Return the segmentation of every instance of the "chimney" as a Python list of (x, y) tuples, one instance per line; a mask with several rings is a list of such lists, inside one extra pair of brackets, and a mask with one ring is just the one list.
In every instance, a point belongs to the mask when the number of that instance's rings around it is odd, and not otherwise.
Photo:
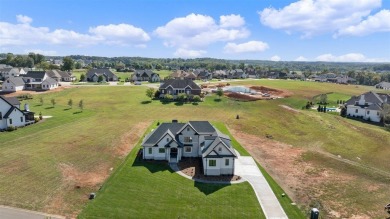
[(25, 103), (24, 106), (25, 111), (27, 112), (31, 111), (29, 109), (29, 107), (28, 103)]
[(179, 121), (175, 119), (174, 120), (173, 118), (172, 123), (177, 123)]
[(360, 107), (361, 106), (365, 105), (365, 95), (363, 95), (365, 94), (361, 95), (359, 102)]

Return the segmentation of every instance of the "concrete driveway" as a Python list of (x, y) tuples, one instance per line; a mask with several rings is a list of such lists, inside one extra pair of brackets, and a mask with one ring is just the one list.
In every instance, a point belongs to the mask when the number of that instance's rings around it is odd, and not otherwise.
[(3, 219), (49, 219), (47, 218), (54, 219), (65, 219), (65, 217), (56, 215), (52, 215), (44, 213), (33, 211), (21, 209), (5, 206), (0, 206), (0, 218)]
[(268, 183), (260, 171), (255, 162), (253, 158), (249, 156), (239, 156), (235, 163), (235, 175), (238, 175), (249, 182), (254, 190), (265, 215), (269, 219), (288, 219), (288, 218), (272, 190)]

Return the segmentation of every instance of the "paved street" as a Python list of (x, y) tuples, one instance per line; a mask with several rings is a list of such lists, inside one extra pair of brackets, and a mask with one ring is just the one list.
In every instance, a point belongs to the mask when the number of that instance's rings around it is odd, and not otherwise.
[(52, 215), (39, 212), (31, 211), (22, 209), (14, 208), (6, 206), (0, 206), (0, 218), (3, 219), (49, 219), (64, 219), (65, 217), (60, 216), (56, 215)]

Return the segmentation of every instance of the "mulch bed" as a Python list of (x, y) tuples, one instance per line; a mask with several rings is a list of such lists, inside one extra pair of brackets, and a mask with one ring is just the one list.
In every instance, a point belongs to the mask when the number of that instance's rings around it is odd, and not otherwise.
[(236, 175), (222, 176), (205, 176), (203, 173), (202, 163), (201, 158), (182, 158), (182, 159), (178, 164), (179, 169), (185, 174), (193, 178), (212, 181), (236, 181), (241, 179), (241, 177)]

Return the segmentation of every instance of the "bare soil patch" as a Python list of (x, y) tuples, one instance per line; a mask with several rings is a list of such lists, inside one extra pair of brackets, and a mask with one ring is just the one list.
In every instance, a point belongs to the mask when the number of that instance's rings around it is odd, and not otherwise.
[(76, 188), (91, 187), (93, 187), (103, 183), (109, 174), (109, 166), (105, 164), (102, 163), (91, 171), (81, 171), (72, 165), (62, 163), (58, 165), (60, 169), (62, 174), (63, 183), (68, 186)]
[(178, 164), (179, 169), (185, 174), (195, 179), (199, 179), (213, 181), (236, 181), (241, 179), (241, 177), (236, 175), (226, 176), (205, 176), (203, 173), (202, 163), (201, 158), (182, 158), (182, 159)]
[[(230, 129), (232, 134), (267, 171), (285, 191), (290, 196), (292, 200), (302, 207), (308, 212), (311, 207), (320, 207), (322, 214), (325, 218), (374, 218), (383, 216), (379, 210), (383, 209), (374, 210), (374, 208), (361, 209), (358, 204), (351, 203), (347, 189), (351, 187), (351, 183), (359, 179), (358, 175), (344, 171), (325, 165), (321, 165), (321, 162), (307, 161), (304, 159), (305, 155), (309, 150), (295, 147), (284, 143), (261, 137), (244, 133), (238, 130)], [(386, 185), (382, 183), (377, 183), (373, 185), (372, 180), (367, 182), (354, 185), (357, 191), (365, 192), (370, 191), (377, 195), (386, 190)], [(324, 159), (333, 159), (327, 157)]]
[(296, 113), (300, 113), (300, 111), (296, 109), (294, 109), (286, 105), (278, 105), (281, 106), (283, 108)]
[(127, 156), (129, 152), (133, 149), (138, 140), (139, 140), (146, 129), (150, 124), (150, 122), (140, 122), (131, 128), (131, 130), (122, 135), (119, 141), (114, 148), (114, 152), (117, 156), (122, 157)]
[[(225, 91), (224, 93), (227, 97), (238, 100), (245, 101), (266, 100), (279, 98), (283, 98), (290, 97), (293, 93), (289, 91), (275, 89), (262, 86), (249, 86), (249, 88), (256, 91), (257, 92), (261, 92), (262, 94), (249, 94), (233, 92)], [(268, 95), (261, 95), (263, 94), (267, 94)]]

